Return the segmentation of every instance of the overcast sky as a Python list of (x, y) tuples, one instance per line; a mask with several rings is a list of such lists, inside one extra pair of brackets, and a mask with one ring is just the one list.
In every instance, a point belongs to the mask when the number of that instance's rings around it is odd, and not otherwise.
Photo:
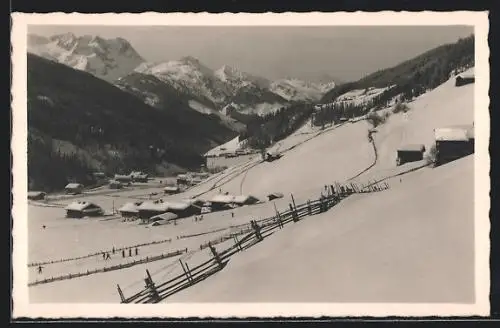
[(67, 32), (71, 32), (78, 36), (87, 34), (100, 36), (105, 38), (120, 37), (127, 39), (138, 52), (148, 61), (166, 61), (190, 55), (197, 58), (210, 68), (216, 69), (226, 64), (247, 72), (273, 79), (292, 77), (315, 81), (328, 75), (344, 82), (354, 80), (380, 69), (390, 67), (439, 45), (456, 41), (473, 33), (473, 26), (388, 26), (350, 26), (304, 27), (248, 27), (244, 26), (230, 27), (186, 27), (164, 26), (153, 27), (87, 26), (44, 26), (30, 26), (29, 33), (48, 36)]

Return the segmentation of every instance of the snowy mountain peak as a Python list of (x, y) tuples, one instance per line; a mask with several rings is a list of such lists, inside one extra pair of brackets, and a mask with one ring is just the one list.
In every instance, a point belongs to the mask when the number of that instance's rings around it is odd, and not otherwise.
[(286, 99), (291, 100), (300, 100), (317, 101), (328, 91), (335, 87), (335, 82), (323, 83), (315, 83), (303, 81), (299, 79), (295, 78), (289, 78), (285, 79), (278, 80), (272, 83), (270, 87), (270, 90)]
[(69, 33), (60, 34), (49, 37), (50, 41), (56, 42), (57, 45), (63, 48), (68, 50), (72, 48), (75, 44), (77, 42), (77, 38), (73, 33), (67, 32)]
[(253, 84), (254, 85), (261, 88), (268, 88), (271, 82), (266, 79), (261, 77), (257, 77), (247, 73), (241, 71), (235, 68), (228, 65), (221, 66), (221, 68), (214, 72), (215, 76), (222, 81), (233, 85), (234, 89), (235, 88), (241, 87)]
[(179, 59), (179, 61), (184, 63), (193, 65), (197, 66), (202, 64), (200, 62), (197, 58), (190, 56), (184, 56)]
[(144, 62), (143, 58), (136, 52), (128, 41), (122, 38), (106, 39), (96, 35), (90, 35), (78, 36), (69, 32), (62, 34), (54, 35), (48, 38), (35, 35), (30, 35), (28, 39), (28, 52), (35, 54), (40, 56), (66, 65), (79, 70), (84, 70), (98, 77), (108, 81), (113, 81), (132, 72), (137, 66)]

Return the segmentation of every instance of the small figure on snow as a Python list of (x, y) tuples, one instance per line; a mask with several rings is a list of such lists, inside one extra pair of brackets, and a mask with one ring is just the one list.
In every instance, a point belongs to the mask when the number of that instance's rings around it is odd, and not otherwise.
[(115, 253), (115, 249), (113, 245), (112, 252), (114, 255)]
[(106, 255), (103, 251), (102, 254), (103, 259), (106, 259)]
[(110, 254), (108, 253), (106, 253), (106, 260), (110, 259)]
[(234, 212), (231, 212), (231, 217), (234, 218)]
[(44, 266), (43, 268), (40, 264), (38, 267), (38, 274), (42, 274), (43, 270)]
[(122, 250), (122, 257), (125, 258), (125, 250)]
[(41, 228), (46, 229), (46, 226), (44, 225), (41, 226), (43, 227)]
[(136, 246), (135, 250), (135, 254), (137, 257), (138, 253), (138, 249)]

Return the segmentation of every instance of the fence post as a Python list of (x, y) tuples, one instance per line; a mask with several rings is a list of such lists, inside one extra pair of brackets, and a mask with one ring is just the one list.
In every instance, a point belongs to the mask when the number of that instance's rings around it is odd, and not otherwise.
[(193, 283), (193, 280), (190, 269), (187, 263), (187, 261), (185, 264), (187, 272), (188, 275), (191, 283)]
[(291, 198), (293, 205), (294, 210), (296, 210), (296, 206), (295, 201), (293, 195), (294, 194), (291, 194)]
[(235, 244), (236, 245), (238, 250), (241, 252), (242, 251), (241, 244), (240, 246), (239, 241), (236, 235), (233, 236), (233, 237)]
[(117, 285), (118, 292), (119, 294), (121, 299), (121, 303), (125, 303), (126, 300), (122, 291), (118, 283)]
[(260, 229), (261, 229), (255, 220), (252, 220), (251, 223), (251, 225), (254, 230), (256, 237), (259, 240), (257, 241), (262, 241), (263, 239), (262, 235), (260, 233)]
[(148, 270), (146, 268), (147, 277), (145, 278), (146, 288), (148, 288), (149, 289), (151, 294), (151, 298), (153, 301), (158, 302), (161, 300), (157, 290), (150, 274)]
[(292, 217), (293, 222), (297, 222), (298, 221), (297, 214), (292, 204), (289, 204), (289, 206)]
[(222, 268), (222, 262), (219, 255), (218, 254), (215, 248), (211, 244), (211, 242), (209, 242), (208, 245), (213, 255), (215, 260), (220, 268)]
[(308, 215), (312, 215), (312, 211), (310, 199), (309, 201), (308, 199), (307, 204)]
[(277, 218), (279, 228), (281, 229), (283, 226), (281, 219), (280, 213), (279, 212), (276, 207), (276, 205), (273, 201), (274, 208), (276, 213), (276, 220)]

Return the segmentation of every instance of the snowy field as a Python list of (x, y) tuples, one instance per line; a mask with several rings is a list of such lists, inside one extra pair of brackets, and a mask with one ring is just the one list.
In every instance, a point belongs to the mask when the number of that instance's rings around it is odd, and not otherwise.
[[(331, 210), (285, 228), (255, 247), (235, 256), (222, 272), (166, 300), (185, 302), (335, 302), (474, 302), (474, 198), (473, 155), (436, 169), (426, 168), (389, 180), (390, 189), (380, 193), (352, 196)], [(176, 200), (197, 196), (208, 200), (220, 190), (234, 194), (251, 194), (262, 200), (271, 192), (282, 192), (286, 197), (274, 201), (279, 210), (287, 208), (292, 193), (297, 203), (318, 198), (324, 184), (347, 181), (375, 163), (374, 167), (356, 179), (361, 183), (374, 178), (385, 178), (412, 168), (413, 163), (396, 167), (394, 157), (397, 147), (407, 142), (431, 145), (433, 136), (432, 129), (438, 126), (473, 123), (473, 85), (458, 88), (450, 81), (411, 102), (409, 114), (395, 114), (373, 135), (379, 155), (376, 162), (372, 144), (366, 138), (370, 125), (365, 121), (344, 124), (320, 131), (307, 125), (275, 146), (274, 150), (284, 151), (281, 160), (262, 163), (254, 160), (234, 166), (183, 193), (162, 198)], [(269, 201), (261, 204), (234, 209), (234, 219), (228, 211), (205, 215), (203, 221), (195, 222), (190, 218), (179, 220), (179, 224), (147, 228), (136, 223), (101, 218), (80, 220), (64, 219), (64, 209), (29, 206), (29, 261), (34, 262), (83, 255), (87, 253), (171, 238), (173, 242), (141, 247), (139, 257), (164, 253), (188, 247), (187, 261), (194, 266), (210, 257), (208, 250), (199, 251), (199, 245), (228, 233), (232, 226), (273, 215), (274, 207)], [(115, 284), (120, 284), (126, 296), (142, 290), (146, 267), (150, 270), (155, 281), (164, 281), (180, 269), (177, 257), (115, 271), (30, 287), (30, 302), (120, 302)], [(118, 254), (106, 262), (99, 257), (61, 264), (47, 265), (40, 276), (34, 268), (30, 268), (30, 281), (59, 273), (64, 274), (132, 260)], [(154, 191), (161, 193), (161, 186), (145, 189), (87, 196), (86, 200), (95, 202), (108, 210), (147, 196)], [(225, 230), (196, 237), (177, 240), (177, 236), (224, 229)], [(73, 200), (60, 199), (58, 203), (66, 204)], [(73, 299), (76, 292), (81, 298)]]

